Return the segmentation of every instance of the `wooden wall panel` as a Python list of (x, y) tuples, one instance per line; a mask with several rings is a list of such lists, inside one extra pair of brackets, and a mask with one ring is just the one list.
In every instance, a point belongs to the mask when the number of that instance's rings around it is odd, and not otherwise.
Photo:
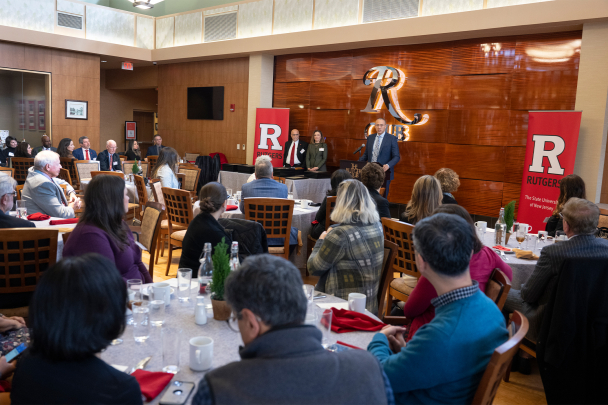
[(297, 55), (284, 55), (276, 57), (275, 70), (275, 82), (311, 81), (311, 61), (312, 59), (311, 54), (299, 54)]
[(447, 144), (445, 154), (445, 167), (449, 167), (458, 173), (461, 178), (485, 180), (489, 180), (501, 182), (504, 180), (505, 160), (505, 148), (493, 146), (461, 145)]
[(308, 143), (308, 137), (312, 135), (315, 130), (320, 130), (325, 137), (345, 137), (348, 133), (349, 110), (320, 110), (314, 109), (310, 111), (310, 120), (309, 131), (304, 139)]
[(450, 73), (452, 69), (452, 46), (444, 44), (426, 44), (422, 45), (405, 46), (404, 51), (401, 56), (399, 68), (407, 75), (414, 73), (432, 73), (430, 74)]
[(510, 130), (510, 120), (511, 116), (510, 111), (504, 109), (500, 110), (496, 109), (492, 110), (478, 109), (480, 110), (449, 110), (449, 137), (448, 142), (458, 144), (484, 145), (501, 146), (509, 144)]
[(526, 147), (506, 147), (506, 155), (504, 169), (504, 181), (511, 183), (517, 183), (521, 184), (522, 180), (526, 150)]
[(400, 142), (399, 147), (401, 158), (400, 162), (395, 167), (395, 173), (412, 174), (422, 175), (425, 174), (434, 174), (439, 168), (444, 167), (446, 144), (438, 143), (406, 142)]
[(290, 131), (296, 127), (300, 132), (304, 134), (308, 134), (309, 128), (310, 109), (290, 108), (289, 119)]
[(310, 98), (310, 92), (311, 82), (295, 82), (285, 83), (279, 82), (274, 84), (274, 95), (273, 106), (276, 108), (309, 108)]
[(351, 73), (352, 67), (352, 51), (341, 51), (343, 52), (321, 53), (312, 54), (311, 81), (340, 80), (350, 80), (352, 77)]
[(388, 197), (389, 201), (403, 204), (407, 204), (411, 198), (413, 187), (416, 181), (421, 175), (416, 175), (400, 173), (395, 173), (394, 179), (391, 183)]
[(350, 109), (351, 84), (351, 80), (332, 80), (328, 81), (311, 82), (310, 99), (310, 109)]
[(504, 183), (500, 182), (494, 182), (482, 180), (461, 179), (461, 185), (458, 190), (454, 195), (459, 204), (465, 208), (471, 214), (483, 215), (493, 217), (498, 217), (502, 202), (503, 188)]
[(561, 71), (534, 72), (523, 72), (513, 74), (513, 81), (511, 89), (511, 108), (517, 110), (573, 110), (575, 105), (578, 74), (578, 70)]
[[(381, 118), (385, 119), (387, 125), (397, 125), (398, 121), (385, 109), (380, 110), (378, 113), (372, 113), (360, 112), (364, 107), (349, 110), (348, 132), (348, 136), (355, 139), (365, 139), (364, 135), (366, 126), (370, 123), (374, 123), (377, 119)], [(351, 105), (356, 107), (358, 106), (351, 101)]]
[(510, 107), (511, 89), (511, 75), (502, 74), (496, 75), (453, 76), (452, 79), (450, 109), (507, 109)]
[(450, 104), (451, 76), (445, 75), (425, 75), (418, 74), (414, 75), (409, 75), (406, 82), (397, 94), (399, 109), (448, 109)]
[[(519, 202), (521, 190), (521, 183), (503, 183), (503, 195), (502, 200), (501, 207), (503, 207), (511, 201), (516, 200), (515, 211), (515, 219), (518, 215)], [(499, 214), (495, 214), (492, 216), (496, 216)]]
[(582, 41), (575, 33), (569, 32), (545, 35), (518, 41), (515, 60), (516, 60), (515, 69), (528, 71), (569, 70), (578, 70), (580, 61), (580, 52)]
[(525, 146), (527, 142), (528, 130), (528, 117), (529, 119), (528, 111), (523, 110), (510, 110), (510, 135), (508, 138), (509, 143), (508, 146)]
[[(415, 113), (428, 114), (430, 118), (427, 123), (420, 125), (409, 126), (409, 142), (445, 143), (449, 142), (449, 134), (451, 134), (451, 129), (449, 126), (449, 110), (407, 110), (402, 112), (408, 117), (413, 118)], [(396, 125), (401, 125), (397, 121)]]
[(332, 166), (339, 167), (340, 163), (340, 160), (344, 159), (349, 160), (357, 160), (359, 155), (353, 155), (353, 153), (360, 145), (361, 141), (340, 137), (327, 137), (326, 142), (328, 146), (328, 156), (327, 165)]
[(389, 46), (391, 47), (386, 47), (359, 49), (353, 51), (352, 74), (352, 80), (362, 80), (365, 73), (370, 69), (377, 66), (389, 66), (400, 67), (402, 63), (403, 57), (404, 47), (398, 46)]
[(486, 74), (507, 73), (511, 73), (514, 67), (515, 63), (514, 55), (516, 50), (516, 41), (511, 41), (491, 42), (479, 43), (479, 41), (466, 41), (466, 42), (455, 46), (452, 58), (452, 74), (457, 75)]

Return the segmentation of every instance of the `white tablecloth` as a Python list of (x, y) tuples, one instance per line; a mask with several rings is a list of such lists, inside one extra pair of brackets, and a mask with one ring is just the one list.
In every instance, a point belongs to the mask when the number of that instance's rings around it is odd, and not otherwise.
[[(125, 183), (126, 185), (130, 203), (138, 203), (139, 201), (136, 185), (132, 182), (126, 181)], [(146, 186), (148, 197), (148, 201), (154, 201), (153, 193), (150, 187)], [(86, 188), (90, 181), (88, 180), (82, 180), (81, 183), (81, 189), (86, 192)]]
[[(53, 217), (48, 220), (42, 221), (30, 221), (35, 224), (36, 228), (47, 229), (72, 228), (73, 229), (78, 224), (49, 225), (51, 220), (61, 220), (62, 218)], [(62, 252), (64, 247), (62, 235), (64, 233), (60, 232), (58, 236), (57, 247), (57, 261), (62, 260)]]

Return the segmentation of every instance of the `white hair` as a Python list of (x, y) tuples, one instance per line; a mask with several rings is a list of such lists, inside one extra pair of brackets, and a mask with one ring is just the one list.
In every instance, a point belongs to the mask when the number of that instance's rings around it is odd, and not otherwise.
[(380, 218), (376, 206), (367, 189), (359, 180), (353, 179), (346, 179), (338, 187), (336, 203), (335, 208), (330, 216), (331, 220), (337, 223), (348, 224), (359, 222), (365, 225), (379, 222)]
[(258, 161), (259, 162), (265, 161), (270, 162), (272, 161), (270, 157), (267, 155), (261, 155), (256, 158), (255, 164), (257, 165)]
[(59, 156), (56, 152), (50, 151), (42, 151), (37, 153), (34, 160), (34, 167), (39, 170), (44, 169), (48, 165), (52, 164), (59, 161)]
[(270, 157), (266, 155), (262, 155), (257, 158), (255, 164), (255, 175), (256, 179), (268, 178), (273, 176), (273, 170), (272, 161)]
[(113, 140), (108, 140), (106, 143), (106, 148), (110, 143), (111, 142), (115, 144), (117, 143)]
[(5, 195), (11, 193), (13, 193), (17, 184), (17, 183), (11, 176), (7, 175), (0, 175), (0, 199)]

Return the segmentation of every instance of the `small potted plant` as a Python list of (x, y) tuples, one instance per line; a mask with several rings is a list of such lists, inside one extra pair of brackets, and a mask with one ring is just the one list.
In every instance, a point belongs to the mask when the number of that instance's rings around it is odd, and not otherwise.
[(508, 243), (514, 221), (515, 201), (516, 200), (513, 200), (506, 205), (504, 211), (504, 217), (506, 226), (506, 230), (505, 245)]
[(215, 249), (212, 257), (214, 269), (212, 277), (211, 290), (212, 294), (211, 299), (214, 317), (215, 320), (223, 321), (229, 319), (231, 313), (231, 309), (224, 299), (224, 287), (226, 279), (230, 273), (230, 257), (228, 253), (228, 246), (225, 242), (225, 238), (222, 238), (222, 241), (215, 246)]
[(132, 174), (134, 175), (138, 175), (140, 170), (139, 166), (138, 165), (137, 161), (133, 164), (132, 169)]

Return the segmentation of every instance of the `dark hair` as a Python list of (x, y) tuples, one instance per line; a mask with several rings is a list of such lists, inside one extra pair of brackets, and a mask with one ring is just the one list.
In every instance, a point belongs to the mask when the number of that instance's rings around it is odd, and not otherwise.
[(85, 139), (90, 139), (86, 136), (81, 136), (79, 139), (79, 144), (82, 145)]
[(385, 176), (384, 170), (378, 164), (369, 162), (363, 168), (361, 172), (361, 181), (367, 188), (371, 189), (376, 190), (380, 188), (384, 182)]
[(558, 216), (562, 210), (564, 205), (570, 198), (574, 197), (584, 199), (586, 199), (586, 189), (585, 184), (582, 178), (574, 174), (566, 176), (559, 181), (560, 187), (560, 193), (557, 202), (556, 207), (551, 215)]
[(251, 310), (255, 315), (259, 316), (264, 323), (273, 327), (303, 324), (307, 309), (307, 300), (302, 289), (302, 280), (299, 270), (290, 262), (282, 258), (273, 256), (269, 254), (252, 255), (245, 259), (238, 270), (230, 273), (225, 284), (225, 299), (235, 313), (239, 314), (245, 308)]
[(119, 177), (110, 175), (98, 175), (92, 179), (86, 189), (84, 198), (85, 206), (84, 212), (78, 224), (92, 224), (104, 231), (123, 249), (129, 244), (127, 233), (128, 229), (126, 223), (122, 220), (125, 214), (124, 203), (124, 195), (125, 183), (123, 179)]
[(313, 132), (311, 136), (310, 143), (310, 144), (314, 144), (315, 142), (315, 134), (318, 132), (321, 136), (320, 142), (318, 143), (322, 143), (324, 142), (324, 138), (323, 134), (320, 130), (316, 130), (314, 131)]
[(71, 152), (67, 149), (72, 141), (70, 138), (63, 138), (59, 143), (58, 147), (57, 148), (57, 152), (59, 156), (64, 158), (67, 157), (71, 157)]
[(175, 168), (179, 161), (179, 156), (177, 152), (174, 148), (169, 147), (165, 147), (160, 149), (159, 156), (156, 164), (152, 172), (152, 178), (156, 178), (158, 170), (164, 166), (164, 165), (168, 165), (171, 170), (175, 172)]
[(28, 142), (20, 142), (16, 148), (15, 155), (15, 157), (24, 158), (32, 158), (31, 153), (30, 155), (27, 151), (28, 147), (30, 146)]
[(14, 140), (15, 140), (17, 139), (11, 136), (7, 136), (7, 138), (5, 140), (5, 145), (6, 147), (10, 147), (10, 143)]
[(134, 143), (137, 141), (132, 139), (128, 141), (128, 144), (127, 151), (131, 151), (135, 154), (138, 159), (136, 160), (141, 160), (141, 148), (137, 147), (139, 148), (137, 150), (133, 149)]
[(433, 211), (432, 215), (440, 213), (447, 214), (456, 215), (464, 219), (470, 226), (473, 231), (474, 243), (473, 252), (477, 253), (482, 250), (484, 246), (480, 239), (479, 239), (475, 230), (475, 225), (472, 218), (468, 212), (464, 207), (454, 204), (448, 204), (440, 206)]
[(429, 265), (437, 274), (448, 277), (460, 276), (467, 271), (474, 245), (474, 232), (464, 219), (456, 215), (439, 213), (423, 219), (416, 224), (413, 232), (414, 244), (416, 251)]
[(64, 258), (44, 273), (35, 289), (29, 308), (29, 314), (32, 338), (30, 345), (30, 351), (52, 361), (75, 361), (87, 358), (107, 347), (111, 341), (121, 335), (125, 328), (125, 312), (127, 301), (127, 295), (125, 283), (115, 265), (100, 254), (91, 253), (76, 257)]
[(227, 193), (226, 189), (222, 184), (215, 182), (210, 182), (203, 186), (199, 192), (200, 210), (201, 212), (205, 212), (212, 213), (218, 211), (223, 205), (227, 198)]
[(343, 169), (339, 169), (332, 174), (330, 182), (331, 188), (327, 193), (328, 196), (337, 196), (338, 186), (345, 180), (353, 178), (351, 174), (347, 171)]

